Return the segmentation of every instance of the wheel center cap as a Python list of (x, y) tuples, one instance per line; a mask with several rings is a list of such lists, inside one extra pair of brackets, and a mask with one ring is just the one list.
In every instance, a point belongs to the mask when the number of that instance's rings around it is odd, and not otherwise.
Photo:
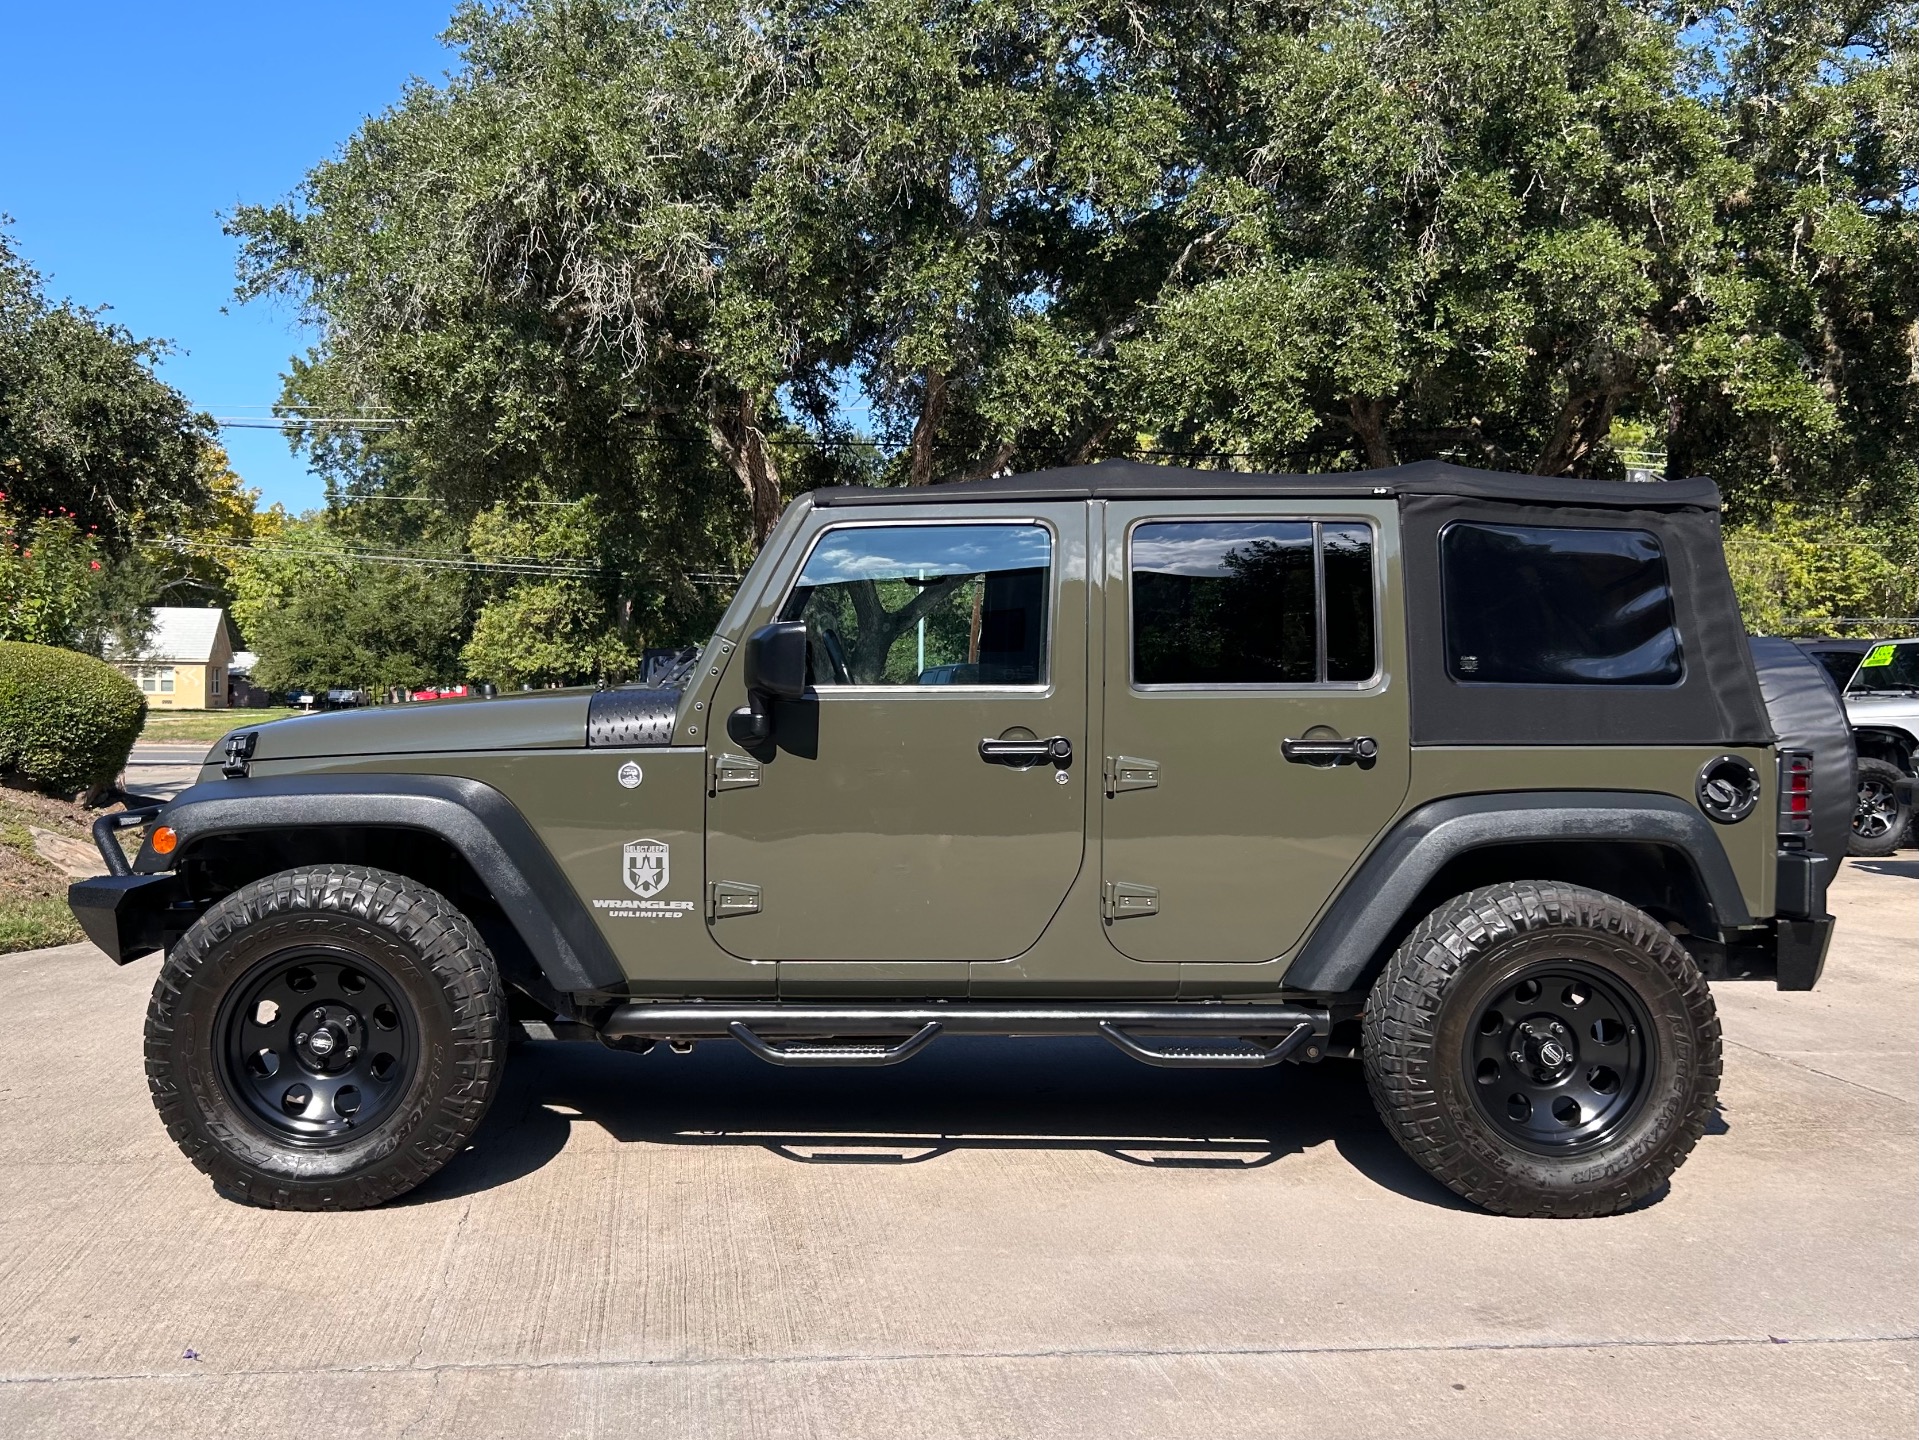
[(1537, 1081), (1548, 1082), (1561, 1076), (1576, 1060), (1576, 1047), (1571, 1034), (1562, 1023), (1552, 1019), (1536, 1018), (1522, 1023), (1518, 1028), (1511, 1057), (1514, 1063), (1532, 1071)]
[(318, 1006), (301, 1017), (295, 1026), (294, 1043), (301, 1060), (312, 1070), (336, 1074), (342, 1067), (350, 1067), (360, 1052), (361, 1021), (351, 1008), (336, 1004)]

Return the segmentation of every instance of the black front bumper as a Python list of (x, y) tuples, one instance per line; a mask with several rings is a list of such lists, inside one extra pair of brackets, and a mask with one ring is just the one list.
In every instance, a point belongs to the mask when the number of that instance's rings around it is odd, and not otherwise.
[(197, 918), (197, 908), (186, 902), (178, 875), (170, 873), (151, 874), (113, 874), (74, 882), (68, 889), (68, 904), (89, 940), (121, 964), (162, 949)]

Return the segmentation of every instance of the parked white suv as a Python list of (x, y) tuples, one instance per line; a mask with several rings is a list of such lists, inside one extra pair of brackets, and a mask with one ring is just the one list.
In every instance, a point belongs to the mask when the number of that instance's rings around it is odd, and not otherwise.
[(1856, 856), (1890, 855), (1905, 838), (1914, 818), (1914, 775), (1919, 772), (1919, 639), (1877, 643), (1862, 657), (1844, 691), (1844, 701), (1857, 746), (1859, 797), (1848, 852)]

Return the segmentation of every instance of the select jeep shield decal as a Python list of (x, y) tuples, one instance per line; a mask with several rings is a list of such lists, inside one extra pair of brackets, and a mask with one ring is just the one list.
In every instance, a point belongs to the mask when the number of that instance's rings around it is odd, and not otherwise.
[(671, 879), (670, 845), (657, 839), (643, 838), (626, 842), (619, 857), (622, 884), (639, 899), (595, 899), (594, 908), (613, 918), (677, 918), (695, 908), (692, 901), (668, 901), (657, 898), (669, 887)]
[(627, 888), (644, 899), (650, 899), (666, 887), (670, 873), (670, 847), (664, 843), (649, 838), (628, 842), (623, 849), (623, 879)]

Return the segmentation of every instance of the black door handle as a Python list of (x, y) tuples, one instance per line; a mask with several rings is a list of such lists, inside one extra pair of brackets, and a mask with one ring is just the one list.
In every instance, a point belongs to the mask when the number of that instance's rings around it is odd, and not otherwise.
[(981, 759), (989, 763), (1021, 765), (1029, 765), (1048, 760), (1063, 764), (1071, 760), (1072, 744), (1066, 736), (1056, 736), (1047, 739), (1015, 740), (983, 739), (979, 742), (979, 752)]
[(1282, 739), (1281, 752), (1287, 761), (1295, 763), (1334, 765), (1371, 762), (1378, 754), (1378, 743), (1373, 737), (1362, 736), (1347, 740), (1325, 739)]

